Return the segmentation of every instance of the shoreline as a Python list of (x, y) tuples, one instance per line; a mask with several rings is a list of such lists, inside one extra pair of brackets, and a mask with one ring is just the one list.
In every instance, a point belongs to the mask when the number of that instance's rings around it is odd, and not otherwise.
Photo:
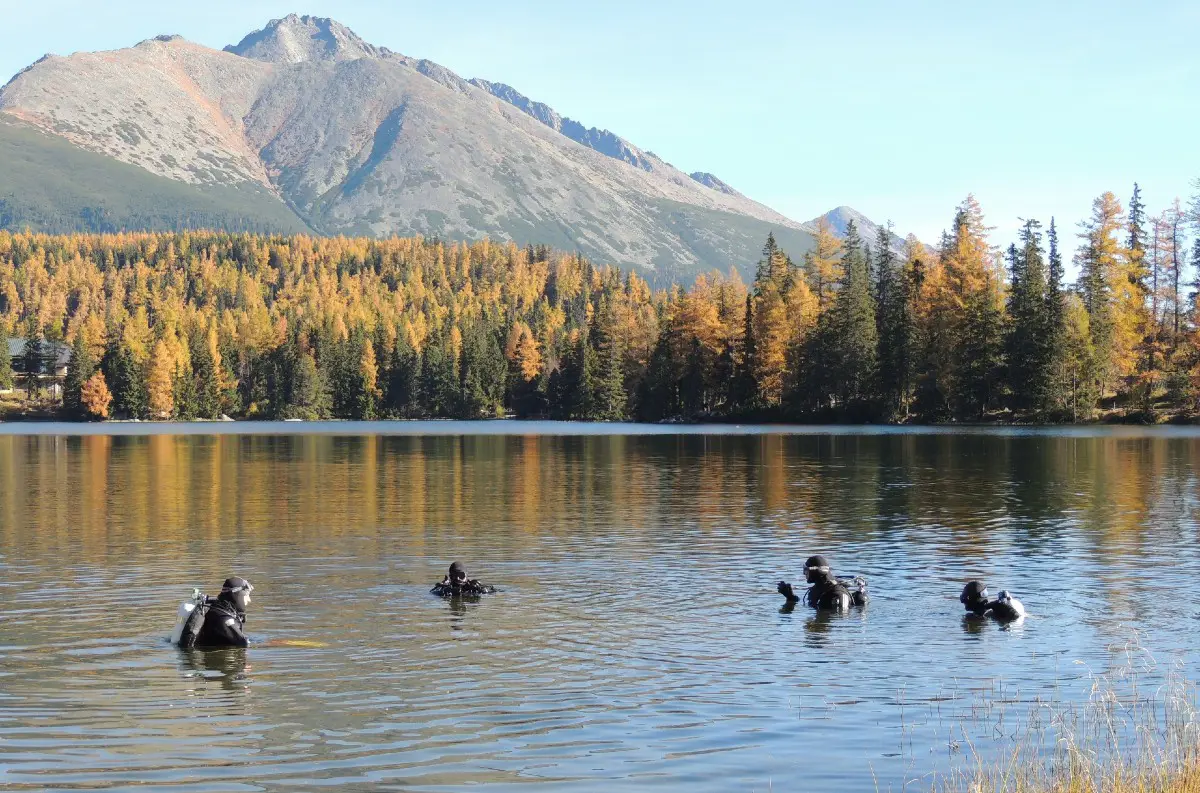
[(583, 437), (625, 436), (849, 436), (938, 436), (969, 435), (1003, 437), (1126, 437), (1200, 438), (1200, 424), (1106, 424), (1042, 425), (988, 424), (897, 425), (753, 423), (658, 423), (562, 421), (497, 418), (478, 420), (439, 419), (358, 421), (344, 420), (301, 421), (126, 421), (80, 422), (45, 420), (0, 421), (0, 436), (84, 437), (88, 436), (137, 437), (160, 436), (300, 436), (313, 435), (355, 437), (376, 436), (414, 437), (429, 436), (514, 436)]

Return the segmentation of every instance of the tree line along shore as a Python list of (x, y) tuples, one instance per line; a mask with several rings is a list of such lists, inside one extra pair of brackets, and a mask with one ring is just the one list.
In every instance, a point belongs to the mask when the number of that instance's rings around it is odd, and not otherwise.
[(1200, 403), (1200, 318), (1192, 269), (1200, 263), (1200, 237), (1189, 255), (1185, 241), (1192, 217), (1178, 206), (1150, 219), (1135, 188), (1127, 213), (1111, 192), (1099, 197), (1078, 232), (1077, 279), (1068, 284), (1057, 224), (1024, 221), (1018, 241), (1001, 252), (992, 246), (982, 211), (972, 196), (962, 202), (936, 248), (910, 237), (900, 250), (887, 229), (864, 241), (852, 223), (843, 237), (819, 228), (812, 250), (794, 258), (768, 238), (751, 285), (731, 273), (699, 276), (691, 286), (654, 291), (639, 275), (541, 246), (412, 238), (379, 240), (198, 232), (55, 236), (0, 232), (0, 353), (0, 399), (12, 418), (24, 415), (81, 419), (375, 419), (522, 417), (576, 420), (721, 420), (891, 422), (1015, 421), (1032, 423), (1189, 420)]

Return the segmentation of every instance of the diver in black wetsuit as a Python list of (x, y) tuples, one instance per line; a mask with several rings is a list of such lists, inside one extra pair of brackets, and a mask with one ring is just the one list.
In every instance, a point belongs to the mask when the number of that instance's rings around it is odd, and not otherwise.
[(996, 600), (990, 600), (986, 586), (978, 580), (972, 580), (965, 585), (960, 597), (960, 601), (969, 613), (970, 617), (978, 617), (990, 616), (1002, 622), (1011, 622), (1025, 616), (1023, 604), (1014, 598), (1006, 591), (1001, 591)]
[[(817, 609), (846, 610), (853, 606), (864, 606), (868, 599), (865, 579), (859, 577), (851, 581), (838, 579), (833, 574), (827, 559), (819, 555), (809, 557), (805, 564), (805, 577), (810, 586), (803, 597), (804, 603)], [(780, 581), (777, 587), (778, 592), (786, 597), (788, 605), (793, 605), (801, 600), (789, 582)], [(855, 587), (852, 593), (850, 586)]]
[(494, 593), (496, 589), (477, 580), (468, 578), (465, 568), (460, 562), (456, 561), (450, 565), (448, 575), (431, 589), (431, 593), (437, 595), (445, 597), (468, 596), (475, 596)]
[(233, 576), (225, 581), (219, 595), (216, 599), (209, 598), (203, 624), (196, 637), (194, 647), (199, 648), (236, 647), (247, 647), (249, 643), (244, 631), (247, 607), (251, 601), (250, 594), (254, 587), (247, 580)]

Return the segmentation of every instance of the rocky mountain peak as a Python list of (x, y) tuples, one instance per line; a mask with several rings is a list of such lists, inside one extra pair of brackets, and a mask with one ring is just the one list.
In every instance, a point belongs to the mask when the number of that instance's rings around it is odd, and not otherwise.
[[(848, 206), (843, 205), (835, 208), (821, 216), (808, 221), (804, 226), (814, 233), (821, 222), (827, 223), (837, 236), (842, 237), (846, 235), (849, 223), (853, 221), (862, 240), (867, 243), (873, 245), (877, 243), (880, 226), (860, 212)], [(893, 250), (900, 251), (904, 249), (905, 240), (897, 234), (889, 231), (889, 237)]]
[(718, 191), (729, 195), (740, 196), (741, 194), (726, 183), (711, 173), (705, 172), (696, 172), (689, 174), (692, 179), (705, 186)]
[(248, 58), (275, 63), (298, 63), (312, 61), (346, 61), (364, 58), (377, 58), (392, 54), (387, 49), (371, 45), (341, 23), (327, 18), (292, 15), (271, 21), (267, 26), (246, 36), (236, 45), (226, 47), (225, 51)]

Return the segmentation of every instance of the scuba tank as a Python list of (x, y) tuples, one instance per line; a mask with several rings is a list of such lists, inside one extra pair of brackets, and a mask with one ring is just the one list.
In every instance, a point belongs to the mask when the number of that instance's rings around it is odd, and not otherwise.
[(208, 598), (202, 594), (200, 590), (195, 588), (190, 599), (180, 604), (177, 614), (177, 622), (171, 636), (171, 643), (183, 649), (192, 649), (203, 625), (209, 607)]

